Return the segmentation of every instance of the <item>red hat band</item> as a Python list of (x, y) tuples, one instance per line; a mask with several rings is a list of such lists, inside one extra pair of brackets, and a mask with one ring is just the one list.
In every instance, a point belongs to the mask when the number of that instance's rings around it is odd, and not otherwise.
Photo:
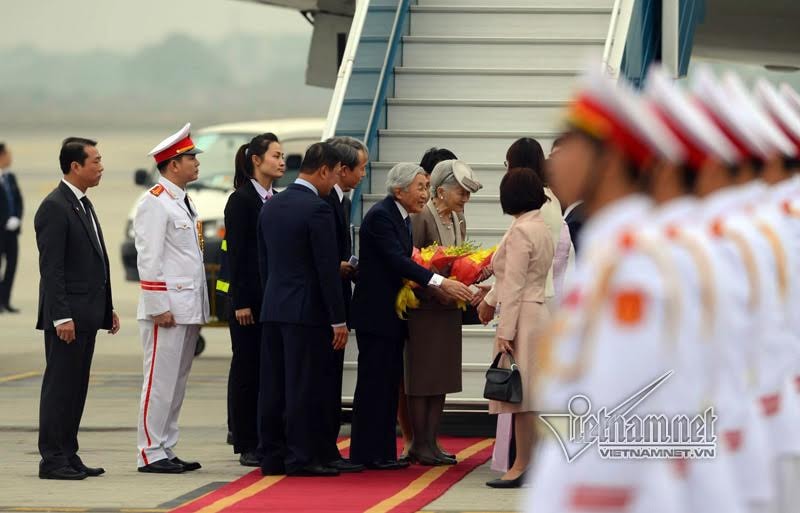
[(694, 170), (699, 170), (709, 157), (709, 154), (700, 145), (696, 144), (694, 139), (688, 136), (681, 125), (677, 122), (658, 105), (653, 103), (649, 105), (662, 122), (666, 125), (676, 138), (680, 141), (687, 151), (687, 161)]
[(632, 159), (637, 166), (644, 168), (652, 159), (654, 155), (652, 150), (642, 139), (638, 137), (615, 115), (591, 97), (582, 95), (573, 103), (569, 118), (577, 128), (584, 130), (590, 134), (604, 138), (617, 147)]
[(195, 145), (189, 135), (164, 150), (155, 154), (154, 157), (157, 164), (159, 164), (171, 158), (173, 158), (187, 151), (194, 149)]

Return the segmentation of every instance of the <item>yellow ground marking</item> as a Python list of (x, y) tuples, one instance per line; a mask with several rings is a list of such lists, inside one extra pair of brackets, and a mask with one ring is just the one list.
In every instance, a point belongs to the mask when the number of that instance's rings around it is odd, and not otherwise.
[(250, 497), (272, 486), (286, 477), (284, 476), (267, 476), (262, 478), (258, 481), (239, 491), (227, 497), (222, 498), (211, 504), (197, 511), (196, 513), (217, 513), (228, 507), (232, 506), (237, 503)]
[(146, 508), (123, 508), (118, 511), (121, 513), (166, 513), (172, 510), (169, 509)]
[(0, 383), (4, 383), (35, 377), (40, 375), (40, 371), (31, 371), (7, 376), (0, 377)]
[[(446, 466), (438, 466), (428, 470), (402, 490), (393, 496), (382, 501), (366, 511), (365, 513), (386, 513), (400, 504), (411, 499), (426, 489), (432, 483), (452, 467)], [(494, 443), (494, 439), (485, 439), (468, 447), (457, 454), (456, 458), (460, 461), (467, 459), (477, 453)]]
[(343, 450), (349, 447), (351, 442), (351, 438), (347, 438), (337, 443), (337, 447), (339, 450)]

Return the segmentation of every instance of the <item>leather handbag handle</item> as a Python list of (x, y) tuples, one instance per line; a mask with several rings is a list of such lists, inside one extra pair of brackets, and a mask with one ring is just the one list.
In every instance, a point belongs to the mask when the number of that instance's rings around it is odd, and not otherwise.
[(500, 359), (501, 359), (503, 355), (507, 355), (510, 362), (510, 370), (518, 370), (518, 367), (513, 357), (510, 353), (499, 352), (494, 359), (490, 367), (491, 368), (499, 368)]

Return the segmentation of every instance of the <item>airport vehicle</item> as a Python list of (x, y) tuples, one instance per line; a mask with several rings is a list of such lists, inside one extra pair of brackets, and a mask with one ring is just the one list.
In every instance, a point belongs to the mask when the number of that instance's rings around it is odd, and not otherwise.
[[(196, 145), (205, 151), (200, 157), (200, 179), (188, 185), (189, 193), (197, 209), (202, 222), (205, 242), (205, 261), (212, 309), (210, 326), (226, 325), (225, 306), (217, 304), (215, 290), (216, 272), (218, 268), (220, 247), (225, 234), (224, 219), (224, 207), (233, 188), (233, 175), (234, 157), (239, 147), (259, 133), (274, 132), (281, 141), (286, 157), (286, 175), (278, 182), (278, 187), (292, 182), (296, 177), (304, 153), (308, 146), (320, 140), (325, 119), (311, 118), (296, 118), (232, 123), (212, 126), (195, 131), (193, 137)], [(135, 282), (139, 279), (136, 261), (136, 250), (134, 245), (133, 220), (138, 198), (129, 213), (125, 229), (125, 238), (121, 250), (126, 280)], [(157, 182), (159, 174), (155, 166), (151, 170), (140, 169), (134, 172), (134, 183), (147, 188)], [(200, 354), (206, 345), (201, 334), (195, 354)]]

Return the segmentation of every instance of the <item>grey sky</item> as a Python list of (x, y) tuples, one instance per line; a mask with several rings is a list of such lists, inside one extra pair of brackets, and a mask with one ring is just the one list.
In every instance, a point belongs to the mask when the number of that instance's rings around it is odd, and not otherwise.
[(231, 33), (311, 33), (312, 26), (296, 11), (237, 0), (12, 0), (3, 2), (3, 13), (0, 25), (0, 48), (12, 48), (23, 44), (50, 51), (79, 52), (91, 49), (134, 50), (163, 38), (168, 33), (181, 32), (209, 40), (217, 40)]

